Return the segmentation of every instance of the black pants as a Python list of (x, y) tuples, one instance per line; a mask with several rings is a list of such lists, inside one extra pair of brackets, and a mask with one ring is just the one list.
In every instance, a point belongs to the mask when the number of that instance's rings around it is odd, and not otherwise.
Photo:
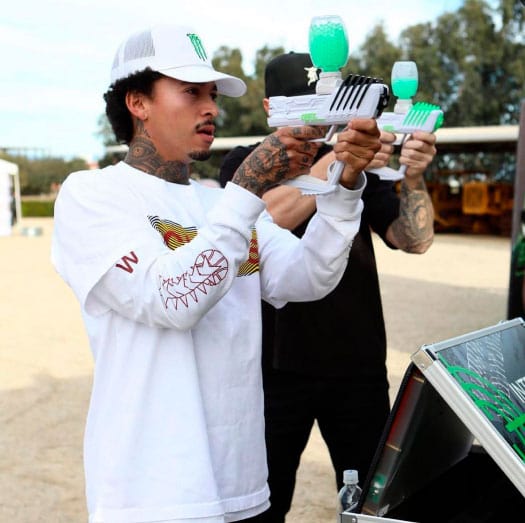
[(297, 471), (302, 453), (307, 443), (315, 420), (318, 424), (323, 438), (327, 446), (335, 473), (334, 494), (342, 486), (343, 470), (348, 469), (358, 469), (360, 484), (364, 482), (389, 412), (388, 382), (384, 376), (362, 383), (346, 378), (334, 378), (324, 379), (271, 370), (264, 375), (266, 436), (271, 507), (267, 512), (246, 521), (257, 523), (283, 523), (292, 503)]

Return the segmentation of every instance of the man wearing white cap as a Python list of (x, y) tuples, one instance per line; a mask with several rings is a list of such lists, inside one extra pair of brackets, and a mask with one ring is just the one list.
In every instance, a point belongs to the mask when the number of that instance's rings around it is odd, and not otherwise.
[(324, 133), (315, 127), (284, 128), (270, 135), (245, 161), (225, 189), (211, 188), (189, 180), (189, 163), (207, 158), (214, 138), (217, 94), (240, 97), (246, 90), (241, 80), (214, 70), (198, 32), (190, 28), (161, 26), (130, 36), (119, 49), (113, 64), (110, 88), (105, 95), (106, 111), (117, 138), (130, 146), (125, 161), (101, 170), (72, 173), (63, 185), (56, 202), (52, 257), (55, 267), (79, 299), (95, 362), (93, 385), (84, 442), (87, 502), (90, 523), (172, 522), (221, 523), (250, 519), (268, 508), (267, 468), (265, 459), (263, 405), (260, 362), (261, 328), (261, 298), (278, 307), (290, 301), (319, 299), (333, 289), (344, 270), (351, 243), (359, 227), (364, 181), (362, 171), (380, 147), (378, 126), (370, 119), (352, 121), (333, 149), (346, 165), (340, 185), (334, 193), (318, 197), (317, 214), (301, 240), (272, 223), (260, 195), (284, 178), (307, 173), (319, 145), (310, 142)]

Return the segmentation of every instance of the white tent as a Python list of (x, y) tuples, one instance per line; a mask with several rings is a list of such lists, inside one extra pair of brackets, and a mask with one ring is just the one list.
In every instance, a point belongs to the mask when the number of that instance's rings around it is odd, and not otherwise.
[[(21, 205), (21, 200), (19, 174), (19, 170), (17, 164), (0, 159), (0, 235), (5, 234), (10, 234), (12, 213), (11, 212), (11, 203), (12, 199), (11, 192), (11, 187), (15, 188), (14, 189), (15, 214), (17, 223), (19, 224), (22, 216)], [(11, 186), (11, 179), (13, 183)]]

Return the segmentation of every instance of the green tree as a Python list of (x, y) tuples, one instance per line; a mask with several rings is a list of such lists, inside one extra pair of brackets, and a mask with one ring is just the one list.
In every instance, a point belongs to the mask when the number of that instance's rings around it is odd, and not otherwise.
[(523, 74), (523, 49), (523, 44), (515, 41), (515, 35), (508, 27), (513, 27), (514, 21), (508, 22), (508, 26), (497, 27), (498, 15), (484, 0), (466, 0), (456, 13), (447, 13), (438, 18), (435, 25), (423, 24), (407, 28), (401, 35), (402, 52), (417, 62), (420, 75), (420, 89), (417, 97), (440, 104), (446, 112), (446, 126), (492, 125), (503, 123), (517, 123), (519, 116), (519, 101), (524, 95), (525, 78)]
[(262, 105), (262, 101), (265, 96), (265, 80), (264, 75), (266, 64), (279, 55), (285, 52), (284, 47), (271, 47), (265, 46), (256, 52), (255, 61), (254, 75), (249, 79), (247, 95), (240, 100), (241, 116), (242, 127), (244, 135), (266, 135), (269, 131), (267, 120), (267, 116)]
[(451, 84), (450, 79), (457, 73), (455, 63), (442, 54), (436, 32), (429, 22), (412, 26), (403, 31), (400, 38), (400, 43), (403, 59), (416, 62), (419, 76), (418, 89), (413, 101), (424, 101), (434, 103), (441, 106), (445, 111), (447, 102), (451, 94)]
[(57, 157), (52, 157), (33, 159), (23, 156), (4, 155), (3, 158), (9, 161), (16, 163), (19, 167), (19, 172), (21, 191), (22, 195), (33, 195), (48, 194), (51, 192), (54, 185), (60, 185), (71, 172), (88, 169), (86, 161), (80, 158), (76, 158), (69, 160)]
[[(99, 116), (97, 123), (99, 128), (95, 134), (101, 141), (105, 147), (119, 145), (109, 121), (105, 113), (104, 113)], [(102, 157), (97, 161), (100, 168), (115, 164), (124, 158), (125, 154), (123, 153), (108, 152), (106, 151)]]
[[(355, 54), (351, 56), (347, 64), (342, 70), (343, 78), (351, 73), (378, 78), (388, 85), (390, 82), (392, 65), (395, 62), (402, 59), (402, 53), (400, 48), (391, 42), (385, 30), (383, 23), (379, 23), (367, 35), (364, 42)], [(392, 96), (387, 110), (392, 110), (394, 102)]]
[(351, 55), (347, 65), (343, 70), (343, 75), (353, 73), (380, 78), (386, 83), (390, 82), (392, 64), (396, 61), (402, 59), (401, 50), (397, 45), (390, 40), (385, 30), (383, 23), (378, 23), (366, 36), (364, 42), (357, 51), (355, 55)]
[[(238, 135), (241, 131), (241, 125), (239, 119), (239, 99), (225, 96), (221, 96), (219, 100), (220, 115), (216, 122), (218, 128), (216, 133), (220, 136), (233, 136)], [(216, 69), (240, 78), (246, 83), (248, 79), (244, 73), (242, 66), (242, 55), (240, 49), (231, 49), (223, 45), (215, 54), (212, 60), (212, 64)]]
[(105, 113), (104, 113), (99, 116), (97, 121), (98, 129), (94, 136), (99, 138), (104, 146), (117, 145), (118, 143), (110, 123)]
[[(419, 88), (414, 101), (423, 100), (438, 104), (446, 111), (446, 126), (489, 125), (503, 123), (518, 123), (520, 102), (525, 95), (525, 55), (523, 30), (525, 10), (518, 0), (501, 0), (495, 8), (482, 0), (466, 0), (456, 12), (444, 14), (434, 22), (409, 26), (402, 32), (398, 42), (390, 42), (382, 23), (373, 28), (358, 51), (352, 55), (343, 71), (383, 78), (384, 83), (390, 83), (391, 67), (396, 60), (412, 60), (417, 63), (419, 74)], [(393, 108), (393, 96), (388, 109)]]
[[(438, 104), (445, 110), (445, 126), (487, 125), (518, 122), (521, 101), (525, 96), (525, 39), (523, 30), (525, 15), (525, 9), (518, 0), (504, 0), (488, 2), (484, 0), (465, 0), (457, 11), (444, 14), (435, 21), (407, 26), (396, 43), (390, 40), (383, 23), (377, 24), (367, 36), (362, 46), (352, 54), (342, 74), (354, 73), (382, 78), (385, 83), (390, 84), (391, 68), (396, 60), (413, 60), (418, 64), (419, 88), (414, 99)], [(217, 136), (245, 136), (266, 134), (268, 129), (261, 101), (264, 95), (264, 68), (274, 56), (287, 51), (281, 47), (264, 47), (256, 52), (253, 75), (246, 75), (242, 66), (243, 58), (240, 50), (221, 47), (215, 54), (212, 61), (215, 67), (243, 79), (247, 85), (247, 93), (241, 98), (220, 97), (221, 112), (217, 122)], [(215, 177), (223, 154), (215, 152), (210, 162), (193, 164), (202, 176)], [(101, 116), (100, 135), (104, 143), (110, 144), (112, 133), (108, 133), (107, 122)], [(392, 110), (395, 100), (392, 96), (388, 110)]]
[(521, 101), (525, 96), (525, 36), (524, 32), (525, 24), (525, 4), (516, 0), (501, 0), (498, 11), (501, 21), (501, 27), (500, 31), (504, 39), (502, 54), (502, 59), (506, 65), (506, 69), (512, 73), (506, 78), (505, 95), (506, 113), (503, 123), (517, 123), (519, 120), (519, 115), (521, 107)]
[(218, 136), (244, 136), (266, 134), (268, 130), (265, 114), (262, 105), (262, 100), (264, 96), (264, 67), (273, 57), (284, 52), (282, 47), (272, 48), (265, 46), (256, 52), (254, 72), (252, 76), (247, 76), (242, 69), (242, 55), (238, 49), (232, 50), (226, 47), (221, 47), (212, 60), (213, 65), (220, 70), (243, 79), (247, 85), (247, 91), (245, 95), (239, 98), (221, 97), (219, 104), (221, 112), (218, 122)]

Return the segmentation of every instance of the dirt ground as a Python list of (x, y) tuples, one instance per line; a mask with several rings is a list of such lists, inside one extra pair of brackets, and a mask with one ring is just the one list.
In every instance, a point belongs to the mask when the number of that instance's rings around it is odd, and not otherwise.
[[(92, 362), (77, 303), (71, 291), (54, 272), (49, 260), (52, 219), (25, 219), (11, 237), (0, 237), (0, 423), (0, 523), (74, 523), (86, 521), (82, 464), (82, 437), (91, 384)], [(417, 256), (391, 251), (381, 244), (376, 247), (383, 296), (389, 347), (388, 362), (392, 399), (412, 354), (423, 344), (438, 341), (505, 320), (510, 258), (510, 242), (509, 238), (439, 234), (429, 253)], [(335, 519), (335, 486), (327, 451), (316, 429), (302, 458), (293, 507), (286, 523), (333, 523)], [(40, 227), (41, 235), (22, 234), (22, 228)]]

